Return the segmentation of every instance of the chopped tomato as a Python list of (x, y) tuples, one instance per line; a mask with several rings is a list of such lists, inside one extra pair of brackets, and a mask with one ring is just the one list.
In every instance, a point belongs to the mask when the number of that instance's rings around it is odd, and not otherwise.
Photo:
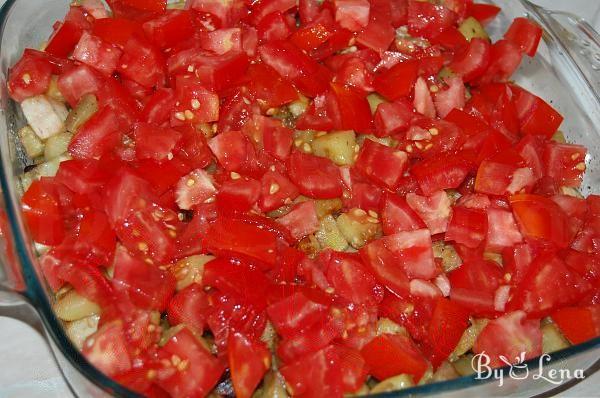
[(372, 375), (378, 379), (383, 380), (404, 373), (412, 376), (415, 382), (418, 382), (428, 367), (428, 363), (419, 351), (417, 347), (410, 338), (400, 334), (393, 335), (389, 334), (383, 334), (374, 339), (364, 347), (362, 348), (361, 353), (366, 361)]
[(297, 205), (287, 214), (277, 219), (278, 222), (287, 228), (290, 232), (291, 236), (297, 240), (299, 240), (319, 230), (320, 224), (317, 214), (315, 202), (313, 201), (307, 201)]
[(541, 27), (536, 23), (526, 18), (520, 17), (514, 19), (507, 32), (505, 33), (504, 37), (518, 46), (520, 50), (531, 57), (535, 56), (543, 32)]
[(334, 198), (342, 196), (343, 187), (339, 170), (331, 160), (303, 153), (298, 151), (293, 151), (288, 161), (289, 173), (290, 179), (298, 188), (303, 195), (317, 199), (323, 199)]
[(381, 213), (384, 234), (389, 235), (399, 232), (417, 230), (427, 227), (420, 216), (410, 207), (405, 198), (397, 195), (386, 193), (384, 197)]
[(598, 305), (583, 307), (572, 307), (564, 308), (554, 312), (551, 316), (553, 320), (558, 326), (562, 332), (572, 344), (579, 344), (597, 337), (600, 335), (600, 309)]
[(44, 52), (60, 57), (67, 57), (73, 50), (80, 39), (83, 32), (81, 28), (74, 23), (69, 21), (66, 21), (59, 24), (50, 38)]
[(366, 139), (359, 153), (354, 167), (361, 173), (377, 184), (390, 189), (394, 189), (399, 183), (408, 165), (408, 157), (406, 153), (400, 150), (394, 149), (368, 139)]
[(452, 215), (449, 222), (445, 237), (445, 241), (453, 241), (471, 248), (478, 248), (485, 240), (488, 228), (488, 222), (487, 215), (484, 211), (476, 209), (471, 209), (457, 206), (453, 208)]
[(583, 174), (586, 169), (586, 159), (587, 151), (584, 147), (577, 145), (552, 143), (548, 143), (545, 148), (543, 160), (545, 167), (545, 174), (555, 180), (559, 185), (577, 188), (581, 185)]
[(410, 278), (419, 278), (428, 280), (439, 274), (433, 256), (432, 245), (430, 233), (426, 228), (414, 231), (406, 232), (402, 232), (384, 237), (382, 240), (386, 248), (394, 254), (399, 260), (405, 271)]
[(280, 371), (294, 396), (321, 397), (334, 397), (342, 395), (342, 383), (340, 379), (339, 359), (334, 348), (330, 346), (312, 354), (306, 356), (286, 365), (281, 367)]
[(490, 366), (499, 367), (520, 363), (537, 356), (542, 353), (542, 334), (539, 325), (539, 320), (528, 320), (525, 313), (521, 311), (517, 311), (505, 315), (489, 322), (476, 339), (473, 349), (474, 353), (486, 353), (490, 359)]
[(487, 40), (478, 38), (473, 38), (465, 49), (456, 55), (455, 57), (449, 65), (449, 68), (454, 72), (462, 77), (464, 81), (468, 82), (476, 79), (484, 74), (490, 62), (490, 51), (491, 46)]
[(301, 331), (307, 329), (313, 325), (324, 321), (326, 317), (328, 310), (327, 306), (309, 299), (303, 292), (298, 292), (280, 301), (270, 305), (267, 309), (267, 313), (277, 332), (285, 338), (292, 337)]
[(228, 358), (233, 386), (237, 397), (244, 398), (250, 398), (266, 372), (271, 367), (271, 355), (264, 343), (252, 341), (240, 333), (232, 333), (229, 335), (228, 350)]
[(327, 278), (332, 285), (338, 295), (356, 304), (375, 304), (381, 301), (383, 297), (383, 292), (380, 286), (376, 282), (374, 277), (360, 261), (360, 259), (356, 257), (339, 253), (333, 253), (327, 267)]
[(157, 383), (161, 388), (173, 396), (207, 396), (217, 383), (224, 370), (224, 365), (208, 351), (190, 330), (184, 328), (170, 338), (164, 346), (159, 349), (158, 355), (167, 361), (161, 361), (163, 368), (158, 372)]
[(448, 222), (451, 215), (451, 203), (445, 191), (438, 191), (429, 196), (422, 196), (412, 193), (406, 194), (406, 199), (409, 206), (418, 214), (428, 227), (432, 235), (444, 232), (446, 232), (448, 226)]
[(104, 325), (95, 333), (86, 339), (83, 348), (82, 353), (87, 360), (96, 367), (109, 376), (113, 376), (127, 372), (132, 368), (132, 364), (124, 334), (123, 323), (120, 319)]
[(119, 48), (103, 41), (102, 39), (87, 32), (84, 32), (74, 50), (73, 54), (73, 58), (92, 67), (93, 67), (107, 75), (112, 74), (117, 68), (122, 52)]
[(462, 336), (469, 324), (469, 313), (467, 310), (445, 298), (438, 298), (436, 302), (428, 328), (428, 345), (432, 347), (432, 362), (435, 367), (445, 360), (453, 352)]
[(45, 93), (49, 86), (53, 68), (49, 62), (39, 58), (25, 55), (19, 62), (12, 67), (8, 82), (8, 89), (11, 96), (16, 101), (21, 102), (30, 97)]
[(370, 243), (361, 250), (360, 254), (363, 261), (371, 270), (379, 283), (383, 285), (392, 292), (397, 295), (403, 297), (407, 297), (410, 291), (409, 280), (404, 268), (400, 266), (400, 259), (393, 254), (381, 241), (376, 241)]
[(69, 145), (69, 152), (74, 158), (87, 159), (101, 156), (113, 149), (120, 140), (119, 121), (113, 110), (106, 106), (93, 115), (89, 120), (79, 128)]
[(50, 179), (43, 178), (37, 181), (34, 181), (23, 197), (22, 202), (23, 214), (27, 225), (34, 241), (48, 245), (57, 245), (62, 242), (66, 233), (60, 201), (56, 187)]
[(404, 61), (397, 64), (387, 70), (385, 70), (376, 75), (373, 82), (374, 87), (376, 91), (392, 101), (402, 97), (408, 96), (411, 92), (417, 79), (418, 67), (418, 63), (415, 61)]
[(569, 235), (569, 219), (559, 206), (551, 200), (541, 196), (524, 194), (512, 196), (510, 200), (513, 212), (522, 232), (525, 237), (536, 239), (544, 239), (554, 243), (561, 248), (566, 248), (570, 243), (573, 237)]

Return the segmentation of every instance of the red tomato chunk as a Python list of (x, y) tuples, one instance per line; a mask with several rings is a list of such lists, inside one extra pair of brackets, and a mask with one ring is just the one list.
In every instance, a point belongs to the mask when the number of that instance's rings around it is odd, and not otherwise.
[(515, 18), (501, 40), (492, 43), (481, 31), (502, 10), (468, 0), (275, 0), (243, 1), (187, 0), (184, 8), (170, 6), (166, 0), (107, 0), (82, 0), (71, 5), (65, 18), (55, 23), (44, 51), (27, 49), (9, 72), (8, 93), (21, 107), (29, 125), (19, 132), (25, 151), (38, 165), (23, 175), (22, 220), (42, 253), (38, 266), (56, 295), (59, 319), (97, 325), (84, 335), (71, 336), (92, 364), (117, 382), (144, 396), (186, 398), (226, 393), (245, 398), (263, 394), (337, 398), (363, 392), (381, 382), (373, 391), (386, 390), (395, 376), (413, 385), (460, 374), (459, 363), (478, 353), (487, 353), (491, 366), (503, 366), (541, 355), (549, 331), (562, 334), (564, 347), (600, 336), (600, 198), (579, 195), (589, 158), (586, 147), (563, 141), (558, 133), (563, 119), (558, 107), (512, 82), (524, 56), (535, 57), (544, 30), (529, 18)]

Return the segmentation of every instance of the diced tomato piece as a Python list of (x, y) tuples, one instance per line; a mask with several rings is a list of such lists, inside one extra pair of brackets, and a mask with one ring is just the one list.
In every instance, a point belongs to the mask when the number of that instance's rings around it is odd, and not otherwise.
[(237, 397), (244, 398), (249, 398), (261, 381), (264, 375), (271, 365), (271, 355), (264, 343), (252, 341), (240, 333), (231, 333), (229, 336), (228, 349), (228, 358), (233, 386)]
[(336, 21), (341, 27), (354, 32), (360, 31), (362, 28), (366, 27), (369, 22), (370, 3), (366, 0), (335, 0), (335, 17)]
[(393, 253), (400, 261), (405, 271), (410, 278), (418, 278), (428, 280), (436, 276), (438, 272), (433, 255), (431, 237), (428, 229), (415, 230), (417, 231), (402, 232), (382, 238), (385, 247)]
[(574, 304), (585, 295), (590, 288), (589, 283), (567, 267), (561, 259), (551, 253), (538, 256), (529, 267), (522, 281), (518, 286), (512, 299), (509, 303), (509, 309), (521, 309), (531, 316), (543, 316), (560, 307)]
[(368, 139), (364, 142), (360, 151), (354, 167), (358, 171), (377, 184), (387, 188), (394, 189), (399, 183), (408, 165), (408, 155), (404, 152), (384, 145)]
[(382, 53), (389, 48), (395, 37), (395, 30), (391, 23), (391, 19), (390, 15), (376, 10), (372, 10), (368, 24), (357, 37), (357, 42), (366, 47), (370, 48), (379, 53)]
[(65, 236), (65, 229), (62, 210), (58, 193), (56, 187), (51, 179), (43, 178), (33, 182), (22, 198), (22, 207), (25, 220), (34, 241), (47, 245), (57, 245), (62, 242)]
[(464, 332), (469, 325), (469, 312), (458, 304), (451, 301), (445, 298), (438, 298), (436, 302), (428, 328), (428, 344), (431, 348), (432, 352), (432, 361), (434, 366), (438, 366), (442, 361), (446, 360), (455, 349)]
[(71, 53), (79, 41), (83, 32), (81, 28), (74, 23), (69, 21), (66, 21), (61, 23), (50, 38), (47, 46), (44, 51), (52, 55), (59, 57), (66, 57), (71, 54)]
[(122, 52), (120, 49), (87, 32), (84, 32), (79, 41), (73, 53), (73, 58), (81, 62), (93, 67), (107, 75), (112, 74), (116, 69), (120, 59)]
[(451, 213), (451, 203), (445, 191), (438, 191), (429, 196), (422, 196), (412, 193), (406, 194), (406, 199), (409, 206), (418, 214), (428, 227), (432, 235), (444, 232), (447, 230), (448, 223)]
[(435, 158), (427, 159), (413, 165), (411, 172), (415, 177), (422, 191), (426, 195), (431, 195), (440, 190), (445, 189), (454, 189), (459, 187), (464, 181), (470, 171), (470, 167), (468, 162), (453, 154), (452, 155), (442, 156)]
[(384, 137), (400, 133), (408, 129), (411, 121), (414, 116), (414, 111), (411, 105), (404, 101), (397, 101), (393, 102), (380, 103), (375, 112), (375, 135), (379, 137)]
[[(308, 329), (303, 331), (303, 333), (297, 334), (290, 338), (282, 340), (277, 348), (277, 355), (286, 363), (296, 361), (313, 353), (323, 349), (333, 342), (336, 338), (340, 338), (343, 331), (343, 325), (341, 320), (330, 317), (320, 324), (315, 324)], [(285, 378), (287, 376), (282, 372)]]
[(484, 74), (490, 62), (491, 45), (488, 40), (477, 38), (473, 38), (465, 49), (456, 55), (449, 65), (449, 67), (452, 71), (461, 76), (466, 83), (476, 79)]
[(11, 69), (8, 84), (8, 89), (11, 96), (14, 100), (20, 102), (30, 97), (45, 93), (48, 88), (53, 69), (52, 65), (43, 59), (25, 54)]
[(271, 232), (240, 220), (219, 218), (216, 222), (211, 225), (204, 239), (204, 244), (207, 249), (217, 254), (222, 254), (227, 255), (232, 253), (241, 255), (258, 260), (270, 265), (275, 265), (277, 244), (276, 236)]
[(565, 186), (578, 188), (581, 184), (586, 167), (586, 159), (587, 151), (585, 147), (579, 145), (552, 143), (548, 143), (545, 149), (543, 159), (545, 167), (545, 174), (555, 180), (561, 186)]
[(540, 98), (523, 90), (521, 90), (515, 100), (515, 106), (519, 112), (519, 116), (522, 134), (529, 134), (542, 135), (550, 139), (558, 129), (564, 118), (546, 102)]
[(489, 322), (476, 339), (473, 351), (477, 353), (481, 353), (485, 352), (490, 358), (490, 366), (499, 367), (522, 362), (535, 357), (542, 353), (542, 334), (540, 329), (539, 320), (527, 320), (525, 312), (517, 311), (505, 315)]
[(430, 38), (442, 32), (453, 25), (456, 21), (457, 17), (456, 13), (442, 5), (437, 5), (428, 2), (414, 1), (409, 1), (408, 10), (408, 21), (409, 33), (414, 36), (422, 36), (426, 38)]
[(448, 86), (446, 90), (437, 92), (434, 98), (434, 103), (438, 114), (440, 118), (445, 118), (454, 108), (462, 109), (465, 105), (465, 87), (461, 78), (459, 77), (454, 77), (446, 79)]
[(247, 163), (249, 152), (254, 150), (251, 143), (248, 140), (240, 131), (230, 131), (229, 132), (221, 133), (210, 140), (208, 144), (211, 150), (223, 168), (228, 171), (242, 171), (242, 169)]
[(376, 91), (391, 101), (404, 97), (409, 96), (417, 79), (418, 67), (418, 62), (411, 60), (398, 63), (389, 69), (381, 72), (375, 76), (373, 84)]
[(303, 195), (317, 199), (325, 199), (336, 198), (342, 196), (343, 186), (339, 169), (332, 161), (326, 158), (318, 157), (297, 151), (294, 151), (288, 160), (289, 176), (291, 180), (298, 188)]
[(337, 294), (350, 301), (356, 304), (367, 304), (374, 305), (381, 301), (383, 297), (383, 292), (381, 288), (377, 283), (374, 276), (370, 272), (360, 261), (360, 258), (335, 252), (332, 255), (327, 267), (327, 278), (334, 288)]
[(134, 128), (134, 134), (136, 145), (136, 157), (139, 159), (154, 159), (158, 161), (166, 159), (170, 153), (171, 154), (180, 138), (181, 137), (179, 133), (173, 129), (157, 127), (153, 125), (144, 123), (138, 123)]
[(334, 347), (337, 352), (339, 359), (339, 365), (341, 374), (342, 386), (343, 391), (350, 393), (355, 392), (363, 386), (368, 376), (368, 368), (366, 362), (359, 351), (355, 349), (341, 345), (335, 345)]
[(395, 194), (385, 193), (384, 200), (381, 212), (381, 216), (384, 234), (388, 235), (392, 235), (398, 232), (418, 230), (426, 227), (426, 225), (418, 214), (410, 207), (405, 198)]
[(494, 208), (487, 209), (488, 225), (486, 248), (493, 251), (500, 251), (505, 248), (513, 245), (522, 241), (522, 236), (517, 226), (512, 212), (505, 210)]
[(118, 143), (120, 139), (120, 123), (112, 109), (106, 106), (93, 115), (84, 125), (79, 128), (69, 145), (69, 152), (73, 157), (82, 159), (99, 157), (113, 149)]
[(327, 306), (313, 301), (308, 298), (301, 292), (298, 292), (276, 303), (270, 305), (267, 309), (267, 313), (277, 332), (286, 338), (291, 337), (297, 334), (301, 331), (307, 329), (313, 325), (324, 321), (328, 312)]
[(116, 251), (114, 266), (114, 276), (112, 282), (117, 290), (124, 290), (132, 302), (141, 308), (161, 311), (165, 310), (171, 297), (175, 291), (175, 278), (168, 272), (160, 269), (154, 265), (148, 265), (143, 261), (135, 258), (130, 255), (125, 248), (121, 247)]
[(319, 351), (301, 358), (296, 361), (281, 367), (280, 371), (289, 387), (292, 394), (296, 396), (319, 397), (338, 397), (343, 395), (342, 388), (342, 384), (337, 353), (333, 347), (327, 347)]
[(164, 59), (158, 49), (152, 44), (146, 40), (141, 39), (134, 35), (127, 42), (123, 50), (123, 54), (119, 60), (118, 71), (121, 75), (145, 87), (151, 88), (161, 83), (164, 79)]
[(504, 36), (505, 38), (518, 46), (521, 51), (531, 57), (535, 56), (540, 41), (543, 33), (542, 28), (536, 23), (524, 17), (518, 17), (513, 20), (511, 25)]
[[(217, 383), (223, 373), (225, 366), (221, 361), (214, 357), (210, 353), (193, 334), (190, 330), (184, 328), (168, 340), (166, 344), (159, 349), (159, 355), (171, 363), (159, 372), (156, 383), (164, 390), (173, 396), (207, 396)], [(185, 366), (178, 367), (172, 364), (172, 357), (178, 357), (182, 362), (187, 361)]]
[(357, 132), (370, 132), (372, 128), (372, 117), (368, 101), (363, 95), (352, 88), (335, 83), (331, 83), (332, 90), (337, 106), (339, 113), (340, 124), (336, 128), (344, 130), (354, 130)]
[(60, 75), (57, 83), (60, 91), (71, 106), (75, 107), (81, 98), (86, 94), (96, 93), (103, 83), (101, 78), (98, 76), (96, 71), (86, 65), (82, 65), (69, 69)]
[(124, 18), (102, 18), (94, 21), (91, 33), (107, 43), (115, 45), (122, 49), (133, 35), (143, 35), (140, 24), (136, 21)]
[(248, 70), (248, 76), (250, 87), (257, 100), (261, 100), (265, 102), (265, 107), (277, 107), (298, 99), (298, 93), (290, 81), (280, 76), (277, 76), (275, 70), (266, 64), (260, 63), (251, 65)]
[(401, 260), (398, 259), (391, 251), (387, 249), (382, 241), (378, 240), (370, 243), (362, 249), (360, 253), (363, 261), (372, 271), (378, 282), (395, 294), (402, 297), (407, 297), (410, 293), (409, 279), (404, 269), (400, 264)]
[(567, 307), (554, 312), (551, 316), (553, 320), (558, 326), (567, 339), (573, 344), (579, 344), (592, 339), (600, 335), (600, 306), (596, 305), (584, 307)]
[(213, 177), (204, 170), (202, 169), (196, 169), (187, 175), (182, 177), (178, 182), (176, 188), (176, 202), (180, 209), (188, 210), (207, 201), (213, 197), (217, 191), (214, 185)]
[(260, 208), (265, 212), (268, 212), (276, 209), (284, 205), (287, 201), (289, 202), (294, 200), (299, 194), (299, 192), (295, 185), (288, 179), (286, 177), (275, 171), (269, 171), (264, 174), (261, 183), (261, 195), (259, 203)]
[(162, 49), (171, 48), (193, 35), (194, 31), (193, 21), (191, 12), (187, 10), (169, 10), (164, 14), (143, 23), (143, 29), (147, 36), (158, 46)]
[(374, 339), (364, 347), (362, 348), (361, 353), (367, 364), (371, 374), (379, 380), (383, 380), (399, 374), (408, 374), (412, 376), (415, 382), (418, 382), (428, 367), (428, 363), (412, 340), (410, 338), (400, 334), (393, 335), (389, 334), (383, 334)]
[(480, 246), (486, 238), (488, 228), (487, 221), (488, 223), (487, 215), (484, 211), (476, 209), (471, 209), (457, 206), (453, 208), (452, 214), (445, 237), (445, 241), (453, 241), (471, 248), (476, 248)]
[(513, 212), (523, 234), (526, 238), (543, 239), (552, 242), (561, 248), (566, 248), (571, 242), (572, 236), (569, 236), (569, 219), (559, 206), (551, 200), (542, 196), (523, 194), (510, 197), (510, 201)]
[(481, 24), (485, 25), (493, 20), (500, 12), (501, 8), (495, 5), (488, 4), (482, 3), (478, 3), (467, 1), (466, 16), (471, 16), (477, 19)]
[(289, 230), (291, 235), (294, 239), (299, 240), (319, 230), (320, 226), (320, 223), (317, 216), (316, 207), (314, 201), (307, 201), (297, 205), (287, 214), (277, 219), (277, 221)]
[(131, 369), (132, 365), (131, 358), (128, 352), (128, 345), (125, 337), (123, 321), (117, 320), (106, 324), (99, 328), (94, 334), (87, 338), (83, 346), (82, 353), (89, 362), (109, 377), (124, 373)]
[(209, 299), (207, 295), (199, 284), (195, 283), (176, 293), (169, 302), (167, 312), (169, 324), (174, 326), (184, 324), (193, 330), (198, 333), (202, 333), (206, 325), (206, 315), (209, 308)]
[(241, 213), (249, 211), (256, 203), (260, 196), (261, 188), (261, 184), (259, 181), (252, 179), (239, 179), (227, 181), (221, 186), (217, 194), (217, 205), (220, 212), (224, 214), (240, 212)]
[(259, 47), (259, 51), (262, 61), (277, 71), (278, 74), (294, 83), (298, 88), (302, 92), (307, 96), (314, 97), (322, 93), (328, 89), (329, 73), (323, 66), (319, 64), (290, 43), (282, 42), (277, 41)]

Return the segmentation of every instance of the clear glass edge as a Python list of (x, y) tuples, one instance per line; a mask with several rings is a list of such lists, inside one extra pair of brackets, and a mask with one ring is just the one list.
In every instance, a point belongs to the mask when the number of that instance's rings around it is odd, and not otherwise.
[[(18, 255), (26, 282), (27, 288), (23, 293), (32, 303), (39, 313), (47, 333), (64, 356), (76, 370), (100, 389), (117, 397), (130, 398), (137, 398), (142, 396), (124, 387), (105, 375), (90, 364), (73, 344), (65, 333), (62, 324), (55, 316), (49, 301), (32, 263), (30, 251), (20, 228), (21, 218), (14, 183), (5, 170), (11, 167), (3, 149), (0, 153), (0, 164), (2, 168), (0, 175), (0, 189), (5, 202), (10, 227), (13, 234)], [(456, 378), (451, 380), (417, 386), (392, 392), (369, 395), (378, 398), (390, 398), (414, 396), (427, 396), (469, 388), (491, 383), (495, 379), (479, 379), (474, 375)], [(546, 366), (568, 359), (578, 354), (600, 347), (600, 337), (553, 353), (552, 357)], [(7, 18), (11, 8), (20, 0), (7, 0), (0, 9), (0, 38), (3, 34)], [(600, 359), (586, 369), (586, 378), (600, 369)], [(539, 366), (539, 356), (524, 363), (528, 369), (536, 370)], [(560, 385), (547, 391), (544, 395), (560, 389), (564, 389), (564, 385)], [(2, 87), (4, 100), (9, 101), (5, 88)], [(510, 367), (503, 368), (507, 373)], [(544, 25), (543, 21), (536, 19)], [(553, 43), (560, 46), (560, 43)]]

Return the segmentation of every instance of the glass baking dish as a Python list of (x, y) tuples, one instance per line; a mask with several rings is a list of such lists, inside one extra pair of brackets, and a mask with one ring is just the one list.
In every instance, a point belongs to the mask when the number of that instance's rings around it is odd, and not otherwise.
[[(38, 270), (32, 242), (24, 227), (19, 208), (20, 189), (17, 176), (22, 173), (27, 160), (19, 146), (16, 132), (24, 123), (17, 105), (9, 98), (5, 84), (9, 68), (21, 55), (24, 48), (35, 47), (48, 38), (53, 22), (64, 17), (70, 0), (7, 0), (0, 12), (0, 171), (1, 205), (5, 208), (10, 232), (4, 235), (0, 244), (0, 315), (13, 317), (31, 324), (46, 338), (66, 380), (75, 395), (85, 397), (137, 397), (138, 395), (117, 384), (90, 365), (71, 343), (52, 310), (52, 299)], [(600, 130), (595, 127), (600, 125), (600, 38), (588, 24), (569, 14), (551, 12), (520, 0), (503, 0), (498, 2), (504, 11), (488, 28), (494, 39), (499, 39), (514, 17), (526, 15), (541, 24), (545, 29), (544, 40), (535, 59), (526, 59), (516, 77), (518, 83), (552, 103), (566, 117), (562, 127), (568, 141), (585, 145), (590, 150), (586, 162), (588, 167), (583, 186), (584, 194), (600, 193)], [(379, 395), (379, 397), (414, 397), (442, 395), (447, 397), (516, 396), (552, 396), (576, 384), (581, 378), (571, 378), (557, 385), (547, 380), (552, 369), (562, 370), (563, 374), (590, 376), (600, 367), (600, 337), (552, 354), (551, 359), (536, 358), (512, 370), (514, 377), (508, 377), (510, 369), (504, 369), (505, 378), (501, 387), (498, 379), (470, 376)]]

